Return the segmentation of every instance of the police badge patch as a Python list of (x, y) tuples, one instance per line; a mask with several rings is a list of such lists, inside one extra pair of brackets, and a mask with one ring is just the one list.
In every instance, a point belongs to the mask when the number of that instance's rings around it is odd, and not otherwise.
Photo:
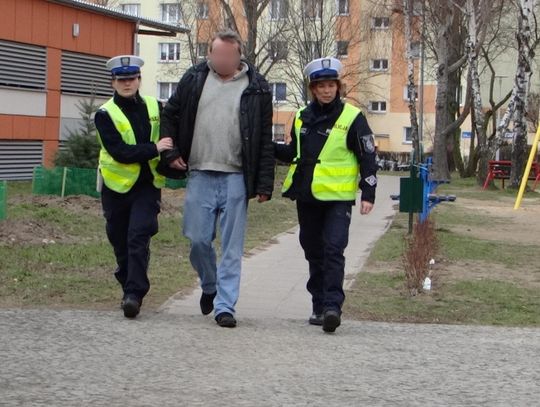
[(368, 177), (365, 180), (366, 183), (371, 186), (375, 186), (377, 184), (377, 180), (376, 176), (372, 175)]
[(375, 146), (373, 134), (368, 136), (363, 136), (362, 138), (362, 142), (363, 148), (365, 153), (374, 153), (375, 151)]

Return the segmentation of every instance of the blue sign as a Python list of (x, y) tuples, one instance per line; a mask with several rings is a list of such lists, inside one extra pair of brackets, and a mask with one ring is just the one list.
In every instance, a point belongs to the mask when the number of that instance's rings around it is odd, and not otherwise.
[(472, 135), (472, 132), (468, 131), (463, 131), (462, 134), (462, 138), (465, 139), (470, 139)]

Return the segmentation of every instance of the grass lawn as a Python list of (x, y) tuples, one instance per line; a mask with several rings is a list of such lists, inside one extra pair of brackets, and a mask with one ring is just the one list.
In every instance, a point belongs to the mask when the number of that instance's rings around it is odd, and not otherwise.
[[(84, 196), (74, 196), (63, 198), (52, 196), (32, 196), (30, 182), (9, 182), (8, 187), (8, 218), (0, 223), (0, 307), (50, 307), (109, 309), (118, 307), (121, 291), (113, 276), (115, 262), (112, 249), (106, 238), (100, 200)], [(151, 291), (145, 299), (145, 307), (155, 308), (176, 292), (188, 290), (196, 284), (196, 275), (189, 262), (189, 243), (181, 234), (181, 215), (184, 190), (172, 190), (164, 189), (163, 194), (162, 211), (159, 218), (160, 232), (152, 240), (150, 269)], [(295, 206), (290, 200), (281, 198), (279, 191), (286, 167), (277, 167), (276, 191), (271, 201), (263, 204), (252, 201), (249, 207), (246, 246), (248, 250), (271, 240), (275, 235), (291, 228), (296, 224)]]
[(348, 317), (362, 319), (409, 322), (481, 324), (517, 326), (540, 326), (540, 194), (532, 192), (526, 194), (520, 210), (514, 212), (513, 207), (516, 191), (496, 190), (482, 191), (474, 179), (458, 179), (456, 175), (451, 184), (442, 186), (438, 192), (458, 195), (456, 203), (442, 203), (431, 213), (437, 227), (440, 251), (433, 269), (433, 290), (411, 298), (406, 289), (402, 261), (408, 214), (398, 214), (386, 234), (377, 242), (363, 270), (359, 273), (346, 301), (345, 312)]

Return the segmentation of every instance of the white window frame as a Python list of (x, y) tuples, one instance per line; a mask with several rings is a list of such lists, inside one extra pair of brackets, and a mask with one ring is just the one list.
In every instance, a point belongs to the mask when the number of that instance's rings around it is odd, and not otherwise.
[[(349, 55), (349, 49), (350, 41), (341, 40), (337, 40), (339, 41), (336, 41), (336, 54), (337, 58), (347, 58)], [(345, 54), (339, 54), (339, 44), (341, 43), (346, 43), (347, 45)]]
[[(272, 100), (274, 104), (279, 104), (286, 103), (287, 99), (287, 86), (286, 82), (272, 82), (269, 84), (271, 89), (272, 95)], [(283, 85), (285, 89), (285, 98), (283, 99), (277, 99), (277, 91), (278, 85)]]
[[(161, 21), (165, 23), (176, 25), (182, 22), (182, 17), (179, 3), (161, 3)], [(174, 8), (172, 7), (176, 8), (176, 12), (174, 16), (171, 16), (170, 8)]]
[[(385, 72), (389, 70), (389, 60), (386, 58), (377, 58), (375, 59), (371, 59), (370, 62), (370, 71), (377, 72)], [(375, 62), (377, 61), (380, 65), (379, 69), (375, 67)], [(383, 67), (384, 63), (385, 60), (386, 62), (386, 68)]]
[[(387, 113), (387, 102), (383, 100), (371, 100), (373, 101), (369, 101), (368, 110), (370, 113), (381, 114)], [(384, 104), (384, 111), (382, 108)], [(375, 109), (374, 106), (378, 106)]]
[[(272, 137), (274, 142), (278, 142), (278, 143), (286, 141), (285, 140), (286, 131), (285, 124), (283, 123), (274, 123), (272, 127)], [(281, 135), (283, 136), (282, 139), (276, 139), (276, 135)], [(283, 131), (278, 133), (276, 130), (279, 127)]]
[[(388, 30), (390, 25), (390, 17), (381, 16), (379, 17), (372, 17), (371, 25), (373, 30)], [(379, 21), (380, 19), (381, 23), (382, 24), (376, 24), (378, 19)], [(386, 22), (386, 24), (383, 23)]]
[[(269, 19), (272, 21), (282, 21), (287, 19), (288, 17), (289, 4), (289, 0), (270, 0), (269, 6)], [(274, 15), (274, 11), (273, 4), (277, 4), (275, 11), (276, 15)], [(282, 9), (285, 8), (285, 11)]]
[(205, 20), (209, 18), (209, 6), (208, 1), (204, 0), (199, 0), (197, 4), (197, 18), (201, 20)]
[[(350, 14), (350, 4), (349, 0), (336, 0), (336, 5), (337, 15), (340, 16), (349, 16)], [(344, 6), (345, 11), (341, 11), (340, 4), (341, 6), (342, 2), (345, 4), (345, 8)]]
[[(196, 52), (197, 56), (197, 60), (200, 61), (206, 60), (206, 59), (208, 55), (209, 48), (209, 44), (205, 42), (198, 42), (196, 46), (197, 46)], [(200, 51), (202, 46), (206, 46), (206, 53), (205, 55), (201, 55)]]
[[(161, 63), (175, 63), (180, 61), (181, 57), (181, 45), (180, 43), (172, 42), (168, 43), (167, 42), (163, 43), (159, 43), (159, 52), (158, 61)], [(176, 57), (177, 54), (178, 58), (176, 59), (177, 58), (170, 59), (169, 57), (171, 52), (170, 48), (171, 46), (175, 47), (173, 52)], [(167, 48), (165, 53), (167, 58), (163, 59), (162, 57), (163, 53), (164, 53), (163, 48), (165, 47)]]
[[(323, 12), (324, 2), (324, 0), (302, 0), (302, 17), (317, 21), (321, 20)], [(313, 16), (307, 14), (307, 10), (305, 6), (307, 2), (313, 3), (314, 7), (314, 11)]]
[[(177, 83), (175, 82), (158, 82), (157, 85), (157, 90), (158, 100), (163, 101), (167, 101), (170, 97), (174, 91), (174, 89), (177, 85)], [(167, 85), (168, 87), (168, 92), (169, 96), (165, 98), (162, 98), (161, 96), (162, 85)]]
[[(141, 4), (139, 3), (128, 3), (120, 5), (123, 12), (131, 15), (140, 16), (141, 10)], [(135, 8), (135, 13), (131, 12), (130, 10), (131, 8)]]
[[(403, 89), (403, 100), (408, 102), (410, 99), (408, 92), (408, 86), (404, 86)], [(418, 88), (419, 87), (415, 86), (415, 92), (416, 94), (415, 98), (415, 102), (418, 98)]]
[[(269, 46), (270, 44), (270, 49), (269, 51), (271, 60), (274, 61), (282, 61), (287, 59), (289, 50), (288, 49), (288, 45), (287, 41), (279, 40), (271, 40)], [(283, 55), (279, 55), (280, 48), (279, 44), (283, 44)], [(276, 51), (275, 53), (278, 55), (274, 56), (274, 51)]]
[[(403, 139), (402, 143), (405, 144), (412, 144), (412, 127), (410, 126), (407, 126), (403, 127)], [(407, 132), (410, 132), (411, 136), (411, 140), (407, 140)]]

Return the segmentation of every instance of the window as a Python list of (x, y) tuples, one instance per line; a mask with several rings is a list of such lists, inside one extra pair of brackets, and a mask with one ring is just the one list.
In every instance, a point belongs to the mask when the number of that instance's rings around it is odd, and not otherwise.
[(282, 102), (286, 101), (286, 83), (270, 83), (271, 91), (272, 89), (273, 98), (273, 102)]
[(371, 112), (376, 113), (385, 113), (386, 111), (386, 102), (384, 101), (370, 101), (368, 110)]
[(416, 99), (417, 101), (418, 93), (416, 85), (413, 92), (413, 95), (411, 95), (411, 93), (409, 90), (408, 86), (404, 86), (403, 93), (403, 99), (406, 101), (410, 101), (413, 97), (415, 101)]
[(288, 45), (286, 41), (271, 41), (270, 44), (270, 57), (273, 61), (277, 61), (286, 59), (288, 56)]
[(287, 0), (271, 0), (270, 7), (270, 19), (273, 20), (279, 20), (286, 19), (288, 15), (289, 1)]
[(388, 59), (372, 59), (371, 62), (370, 70), (373, 71), (387, 71), (388, 69)]
[(415, 41), (410, 43), (410, 53), (412, 58), (420, 58), (421, 47), (421, 43), (419, 41)]
[(349, 1), (347, 0), (337, 0), (337, 3), (338, 15), (344, 16), (349, 15)]
[(411, 144), (412, 142), (412, 128), (410, 127), (404, 127), (404, 137), (403, 142), (407, 144)]
[(123, 4), (122, 7), (122, 11), (128, 14), (134, 15), (136, 16), (140, 16), (140, 4)]
[(304, 17), (312, 19), (322, 19), (323, 4), (323, 0), (302, 0), (302, 8)]
[(373, 17), (372, 20), (372, 28), (375, 29), (388, 29), (390, 20), (388, 17)]
[(321, 48), (322, 48), (320, 43), (316, 41), (305, 41), (304, 45), (304, 49), (306, 54), (307, 59), (311, 60), (313, 59), (320, 58), (322, 57)]
[(176, 89), (177, 85), (177, 83), (173, 82), (158, 82), (158, 99), (165, 101), (169, 99)]
[(178, 24), (181, 20), (181, 15), (180, 4), (176, 3), (166, 3), (161, 5), (162, 17), (162, 21), (166, 23), (174, 24)]
[(209, 9), (208, 3), (205, 1), (199, 1), (198, 4), (198, 13), (197, 17), (200, 19), (208, 19)]
[(171, 61), (180, 61), (180, 43), (160, 43), (160, 61), (168, 62)]
[(336, 53), (338, 58), (341, 57), (347, 57), (348, 55), (348, 51), (349, 41), (337, 41), (336, 47), (337, 49)]
[(276, 142), (284, 142), (285, 140), (285, 125), (283, 124), (273, 124), (273, 141)]
[(197, 43), (197, 59), (200, 61), (205, 60), (208, 54), (208, 43)]

